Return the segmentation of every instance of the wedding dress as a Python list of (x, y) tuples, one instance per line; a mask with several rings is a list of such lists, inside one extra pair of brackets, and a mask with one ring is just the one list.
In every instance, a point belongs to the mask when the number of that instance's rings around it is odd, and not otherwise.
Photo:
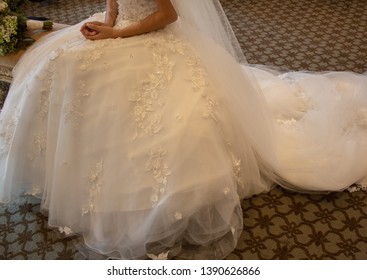
[[(79, 32), (81, 23), (51, 34), (30, 48), (15, 68), (13, 82), (0, 116), (0, 202), (10, 202), (25, 194), (40, 197), (42, 209), (48, 214), (49, 225), (58, 229), (66, 235), (76, 234), (82, 236), (87, 247), (101, 254), (126, 259), (144, 258), (148, 254), (189, 258), (223, 258), (233, 250), (242, 231), (241, 199), (268, 191), (275, 183), (299, 191), (340, 191), (357, 184), (362, 187), (366, 184), (367, 166), (367, 75), (348, 73), (275, 73), (266, 69), (241, 64), (219, 44), (187, 26), (183, 19), (161, 30), (140, 36), (88, 42)], [(154, 0), (119, 0), (119, 13), (115, 28), (121, 28), (152, 13), (157, 8)], [(104, 21), (104, 13), (98, 13), (87, 20)]]

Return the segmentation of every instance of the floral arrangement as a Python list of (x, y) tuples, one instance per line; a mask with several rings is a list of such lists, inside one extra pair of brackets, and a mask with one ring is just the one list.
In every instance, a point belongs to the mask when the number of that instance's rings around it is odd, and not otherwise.
[(3, 56), (9, 53), (15, 53), (21, 49), (25, 49), (34, 42), (34, 39), (26, 35), (26, 30), (37, 29), (42, 29), (49, 30), (53, 28), (53, 24), (52, 21), (42, 21), (28, 20), (24, 13), (21, 9), (21, 5), (27, 2), (27, 0), (0, 0), (0, 56)]

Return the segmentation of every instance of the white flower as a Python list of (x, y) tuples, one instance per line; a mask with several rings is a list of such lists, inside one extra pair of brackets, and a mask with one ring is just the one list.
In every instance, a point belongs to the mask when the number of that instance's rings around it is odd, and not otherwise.
[(165, 253), (164, 252), (160, 254), (157, 256), (153, 254), (147, 254), (148, 257), (153, 260), (167, 260), (168, 258), (169, 251)]
[(237, 230), (233, 227), (231, 227), (232, 236), (233, 235), (235, 235), (236, 231)]
[(70, 235), (72, 232), (72, 230), (68, 227), (59, 227), (59, 231), (60, 233), (64, 233), (66, 235)]
[(230, 193), (230, 189), (231, 188), (227, 187), (223, 190), (224, 195), (228, 195)]
[(176, 220), (182, 220), (183, 216), (182, 217), (182, 213), (178, 212), (176, 212), (174, 216)]
[(8, 6), (9, 5), (5, 2), (1, 0), (0, 1), (0, 12), (7, 8)]
[(25, 195), (35, 196), (42, 193), (42, 191), (41, 187), (40, 187), (36, 185), (32, 187), (32, 189), (26, 192), (25, 191)]

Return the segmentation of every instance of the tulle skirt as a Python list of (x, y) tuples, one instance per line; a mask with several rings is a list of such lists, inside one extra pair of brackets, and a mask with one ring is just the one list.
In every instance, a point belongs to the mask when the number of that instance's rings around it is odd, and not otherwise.
[[(42, 209), (48, 214), (49, 224), (66, 235), (81, 234), (87, 247), (101, 254), (126, 259), (144, 258), (148, 255), (189, 258), (223, 258), (234, 249), (242, 229), (241, 199), (267, 191), (276, 183), (302, 191), (331, 191), (344, 189), (355, 183), (362, 183), (367, 170), (366, 151), (366, 76), (347, 73), (318, 75), (302, 73), (281, 74), (239, 64), (223, 50), (212, 42), (199, 36), (187, 38), (179, 22), (157, 32), (130, 38), (89, 42), (78, 33), (82, 23), (54, 33), (44, 38), (29, 49), (15, 69), (13, 82), (0, 117), (0, 202), (9, 202), (24, 194), (40, 197)], [(102, 20), (104, 16), (98, 13), (91, 20)]]

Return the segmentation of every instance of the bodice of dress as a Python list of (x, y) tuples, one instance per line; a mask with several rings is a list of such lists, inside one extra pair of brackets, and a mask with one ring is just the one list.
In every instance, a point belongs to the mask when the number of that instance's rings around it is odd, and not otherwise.
[(125, 20), (136, 21), (144, 18), (153, 12), (156, 11), (157, 7), (155, 0), (117, 0), (117, 1), (119, 5), (119, 18), (123, 20)]

